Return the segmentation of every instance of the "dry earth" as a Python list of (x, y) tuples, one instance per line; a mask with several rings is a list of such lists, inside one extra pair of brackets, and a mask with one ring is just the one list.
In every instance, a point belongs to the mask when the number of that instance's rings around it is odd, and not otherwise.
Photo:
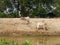
[[(31, 18), (30, 21), (31, 23), (30, 24), (26, 24), (27, 22), (23, 20), (22, 20), (19, 18), (0, 18), (0, 35), (16, 35), (17, 36), (22, 34), (23, 35), (27, 34), (26, 35), (28, 34), (29, 35), (33, 34), (31, 35), (60, 35), (60, 18), (53, 18), (49, 19), (43, 18)], [(46, 22), (48, 26), (47, 25), (48, 29), (49, 30), (38, 30), (37, 32), (36, 28), (36, 24), (37, 22), (41, 22), (42, 21)]]

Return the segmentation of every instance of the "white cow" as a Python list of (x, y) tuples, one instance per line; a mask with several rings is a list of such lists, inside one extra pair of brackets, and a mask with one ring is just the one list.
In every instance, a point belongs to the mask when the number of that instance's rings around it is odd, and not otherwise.
[(39, 30), (41, 29), (48, 30), (47, 27), (47, 23), (39, 22), (37, 22), (36, 29)]
[(28, 16), (26, 17), (21, 17), (21, 19), (26, 21), (28, 25), (30, 22), (30, 17)]

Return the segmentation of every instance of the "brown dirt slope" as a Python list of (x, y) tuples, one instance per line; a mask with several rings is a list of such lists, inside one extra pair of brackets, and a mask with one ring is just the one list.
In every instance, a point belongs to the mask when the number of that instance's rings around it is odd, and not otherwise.
[[(31, 18), (30, 21), (31, 23), (30, 24), (26, 24), (27, 22), (23, 20), (22, 20), (19, 18), (0, 18), (0, 35), (22, 35), (20, 34), (25, 35), (23, 34), (30, 35), (60, 35), (60, 18), (47, 19), (43, 18)], [(47, 23), (48, 30), (38, 30), (37, 32), (36, 27), (36, 23), (38, 22), (42, 22), (43, 20), (46, 24)]]

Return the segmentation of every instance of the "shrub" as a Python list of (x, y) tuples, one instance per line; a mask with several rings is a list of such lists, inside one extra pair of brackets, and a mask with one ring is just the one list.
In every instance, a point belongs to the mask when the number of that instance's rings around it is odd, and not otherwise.
[(0, 11), (0, 18), (3, 18), (5, 16), (3, 12)]
[(8, 43), (5, 39), (1, 41), (1, 45), (8, 45)]
[(6, 14), (4, 14), (4, 13), (0, 11), (0, 18), (16, 18), (20, 16), (16, 13)]
[(29, 42), (31, 41), (26, 40), (25, 42), (20, 45), (33, 45)]
[(29, 11), (29, 16), (32, 17), (41, 17), (42, 16), (43, 17), (44, 12), (46, 14), (45, 8), (44, 10), (42, 7), (38, 7), (40, 8), (33, 9)]
[[(0, 45), (19, 45), (19, 43), (17, 42), (13, 42), (15, 41), (7, 42), (4, 38), (2, 41), (1, 39)], [(20, 45), (32, 45), (29, 40), (27, 40)]]
[(54, 11), (53, 9), (53, 13), (58, 17), (60, 17), (60, 6), (58, 6)]

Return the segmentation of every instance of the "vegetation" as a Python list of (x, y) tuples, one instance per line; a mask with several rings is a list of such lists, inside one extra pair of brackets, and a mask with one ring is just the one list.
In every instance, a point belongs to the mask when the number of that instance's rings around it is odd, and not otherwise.
[(22, 45), (33, 45), (29, 42), (31, 41), (25, 40), (27, 41), (21, 44)]
[(53, 9), (53, 13), (58, 17), (60, 17), (60, 6), (58, 6), (54, 11)]
[(27, 40), (21, 44), (17, 43), (19, 42), (13, 42), (15, 41), (8, 42), (4, 39), (5, 40), (1, 40), (0, 45), (32, 45), (29, 40)]
[[(60, 7), (59, 9), (60, 5), (59, 7), (60, 3), (60, 0), (0, 0), (0, 17), (9, 17), (7, 18), (11, 17), (12, 18), (19, 17), (18, 10), (19, 12), (20, 11), (21, 16), (27, 16), (34, 17), (38, 17), (49, 16), (47, 14), (51, 12), (52, 12), (59, 17), (60, 17), (60, 13), (59, 15), (60, 9), (59, 11)], [(6, 8), (11, 8), (13, 10), (11, 12), (13, 13), (8, 14), (4, 14), (4, 11), (8, 9)], [(14, 10), (18, 12), (14, 12), (13, 14), (14, 8), (18, 9), (17, 10)], [(13, 4), (11, 4), (12, 1)], [(57, 10), (58, 10), (58, 11), (57, 12)], [(9, 11), (8, 10), (8, 12), (9, 12)]]

